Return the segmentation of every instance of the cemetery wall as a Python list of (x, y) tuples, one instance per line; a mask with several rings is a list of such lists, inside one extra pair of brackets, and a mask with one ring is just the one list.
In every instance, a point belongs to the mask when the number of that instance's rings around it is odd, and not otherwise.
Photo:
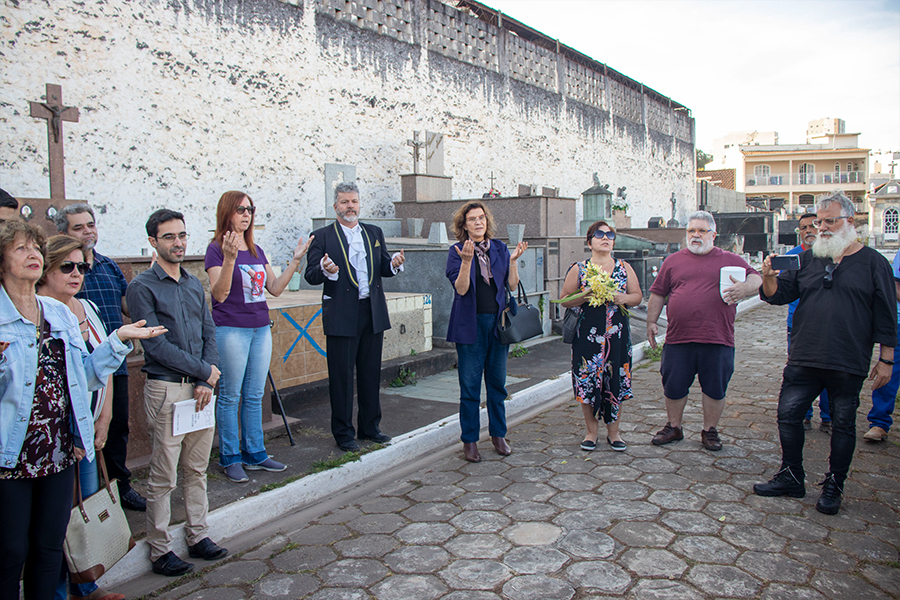
[(519, 183), (559, 187), (561, 196), (576, 197), (592, 184), (593, 171), (613, 189), (625, 185), (636, 226), (655, 215), (670, 216), (670, 194), (676, 193), (681, 217), (695, 207), (693, 121), (687, 109), (605, 66), (562, 46), (547, 48), (546, 38), (531, 39), (437, 0), (108, 0), (99, 2), (5, 0), (0, 25), (0, 186), (19, 198), (48, 196), (47, 122), (29, 117), (28, 100), (41, 100), (46, 82), (62, 84), (64, 104), (80, 108), (80, 122), (63, 124), (67, 197), (89, 200), (99, 212), (101, 252), (118, 255), (135, 254), (147, 246), (142, 226), (149, 212), (164, 205), (185, 212), (193, 253), (205, 249), (219, 194), (230, 189), (246, 190), (258, 205), (257, 224), (266, 227), (256, 238), (274, 261), (285, 261), (297, 235), (308, 233), (311, 217), (327, 215), (323, 191), (324, 163), (355, 164), (364, 202), (363, 217), (393, 216), (393, 202), (400, 199), (400, 174), (413, 171), (410, 150), (406, 143), (414, 129), (444, 133), (445, 174), (453, 177), (454, 198), (479, 197), (493, 185), (505, 196), (514, 195)]

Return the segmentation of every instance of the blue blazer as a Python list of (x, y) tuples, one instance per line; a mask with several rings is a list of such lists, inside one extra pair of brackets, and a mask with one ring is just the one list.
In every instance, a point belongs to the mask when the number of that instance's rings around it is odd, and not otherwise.
[[(458, 276), (462, 260), (457, 251), (462, 249), (462, 243), (457, 243), (450, 247), (447, 260), (446, 273), (454, 292), (454, 298), (448, 323), (447, 342), (470, 344), (477, 342), (476, 319), (476, 278), (480, 276), (476, 258), (473, 259), (470, 275), (471, 280), (468, 292), (461, 296), (456, 291), (454, 284)], [(504, 243), (491, 239), (489, 255), (492, 275), (497, 285), (497, 299), (500, 313), (506, 308), (507, 299), (506, 288), (509, 273), (510, 255), (508, 248)]]

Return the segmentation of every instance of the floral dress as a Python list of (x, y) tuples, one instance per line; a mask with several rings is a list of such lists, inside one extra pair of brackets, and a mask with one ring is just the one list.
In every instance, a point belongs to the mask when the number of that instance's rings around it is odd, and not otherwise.
[[(611, 303), (598, 307), (592, 307), (586, 303), (581, 305), (582, 314), (572, 346), (572, 374), (574, 391), (578, 402), (592, 406), (595, 417), (601, 415), (606, 424), (617, 422), (620, 403), (632, 397), (631, 376), (632, 348), (628, 315), (615, 304)], [(620, 259), (616, 261), (610, 277), (618, 284), (619, 293), (625, 293), (627, 285), (627, 273), (624, 262)], [(586, 289), (585, 278), (586, 263), (575, 263), (578, 269), (580, 289)]]

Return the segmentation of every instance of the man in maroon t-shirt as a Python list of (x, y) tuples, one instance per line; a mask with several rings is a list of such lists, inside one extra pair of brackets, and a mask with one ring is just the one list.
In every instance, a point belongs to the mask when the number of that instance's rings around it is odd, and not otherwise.
[[(656, 348), (657, 324), (663, 305), (667, 306), (667, 329), (660, 370), (665, 394), (668, 423), (652, 440), (653, 445), (661, 445), (683, 439), (682, 420), (689, 389), (698, 376), (702, 391), (703, 425), (701, 440), (704, 447), (714, 451), (722, 448), (716, 427), (723, 410), (727, 387), (734, 370), (734, 323), (737, 303), (744, 298), (756, 293), (762, 282), (761, 276), (738, 255), (715, 247), (716, 226), (713, 216), (704, 210), (690, 214), (686, 234), (686, 248), (666, 258), (658, 275), (651, 287), (648, 305), (647, 333), (650, 346)], [(745, 282), (740, 282), (732, 276), (731, 285), (720, 292), (720, 270), (724, 267), (738, 267), (744, 270)]]

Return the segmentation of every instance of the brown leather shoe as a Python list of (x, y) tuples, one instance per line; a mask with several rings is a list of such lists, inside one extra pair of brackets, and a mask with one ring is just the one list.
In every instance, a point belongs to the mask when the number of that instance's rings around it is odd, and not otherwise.
[(510, 447), (504, 438), (500, 437), (492, 437), (491, 439), (494, 447), (498, 454), (502, 456), (508, 456), (512, 453)]
[(678, 441), (683, 439), (683, 431), (681, 427), (672, 427), (670, 423), (667, 423), (663, 429), (658, 432), (651, 440), (653, 445), (663, 445), (671, 442)]
[(482, 459), (477, 447), (477, 443), (464, 443), (464, 457), (468, 462), (479, 463)]
[(715, 427), (710, 427), (710, 430), (701, 430), (701, 444), (707, 449), (711, 451), (718, 451), (722, 449), (722, 445), (719, 438), (718, 433)]

